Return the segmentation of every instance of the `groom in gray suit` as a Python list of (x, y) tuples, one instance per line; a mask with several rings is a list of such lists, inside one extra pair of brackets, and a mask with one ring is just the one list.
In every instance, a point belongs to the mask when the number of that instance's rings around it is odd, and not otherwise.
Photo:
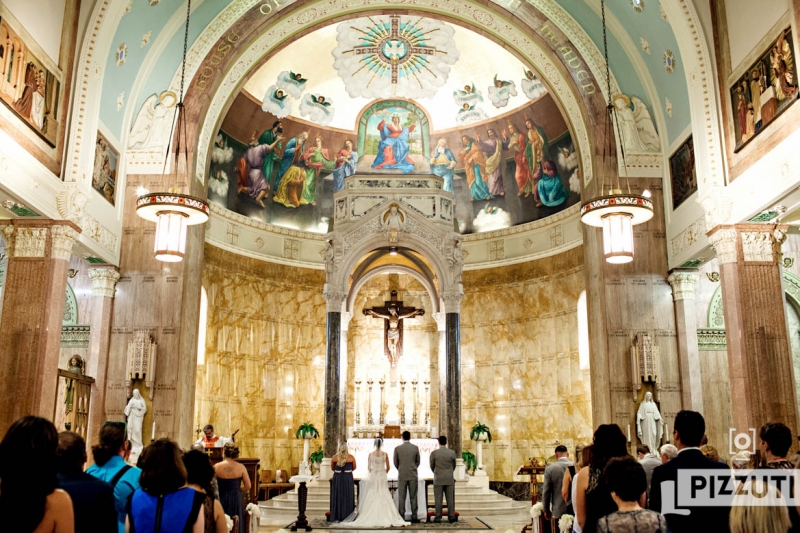
[(417, 471), (420, 461), (419, 447), (410, 443), (410, 432), (405, 430), (402, 434), (403, 443), (394, 450), (393, 462), (398, 471), (398, 510), (401, 517), (405, 520), (405, 511), (406, 493), (409, 493), (412, 517), (410, 522), (415, 523), (420, 521), (418, 517), (418, 475)]
[(434, 474), (434, 492), (436, 516), (434, 522), (439, 523), (442, 519), (442, 499), (443, 493), (446, 498), (448, 513), (448, 520), (451, 524), (456, 521), (455, 509), (454, 492), (455, 484), (454, 473), (456, 466), (456, 455), (454, 451), (447, 448), (447, 439), (445, 435), (438, 438), (440, 447), (431, 453), (430, 458), (430, 466)]

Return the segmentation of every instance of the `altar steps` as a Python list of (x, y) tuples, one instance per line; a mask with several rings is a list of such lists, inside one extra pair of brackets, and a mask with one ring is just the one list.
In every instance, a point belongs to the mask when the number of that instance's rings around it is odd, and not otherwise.
[[(530, 503), (523, 501), (515, 501), (496, 492), (481, 487), (469, 486), (466, 481), (456, 482), (455, 493), (458, 513), (467, 516), (502, 515), (515, 513), (530, 509)], [(310, 517), (321, 517), (329, 510), (330, 492), (330, 485), (326, 482), (320, 483), (316, 481), (308, 485), (308, 493), (306, 514)], [(297, 492), (293, 490), (272, 499), (259, 504), (263, 512), (272, 515), (285, 515), (289, 517), (297, 514), (298, 504)], [(433, 486), (428, 486), (428, 501), (432, 505), (434, 501)]]

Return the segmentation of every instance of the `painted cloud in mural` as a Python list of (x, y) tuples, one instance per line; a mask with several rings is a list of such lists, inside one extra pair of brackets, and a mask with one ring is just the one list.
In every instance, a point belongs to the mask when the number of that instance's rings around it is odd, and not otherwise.
[(470, 85), (465, 85), (463, 90), (458, 89), (453, 92), (453, 98), (455, 103), (461, 107), (465, 104), (467, 104), (471, 107), (479, 103), (484, 101), (481, 91), (476, 89), (474, 82)]
[(277, 84), (277, 88), (284, 91), (296, 99), (300, 99), (302, 93), (306, 86), (307, 79), (303, 77), (301, 73), (296, 73), (292, 71), (283, 71), (278, 75)]
[(530, 99), (535, 100), (541, 97), (547, 93), (547, 89), (545, 87), (535, 74), (531, 71), (526, 69), (525, 74), (526, 78), (521, 81), (521, 87), (524, 94)]
[(510, 81), (499, 80), (495, 74), (493, 85), (488, 88), (488, 96), (494, 107), (499, 108), (505, 107), (508, 105), (510, 98), (517, 95), (516, 86), (514, 82), (509, 80)]
[(280, 88), (276, 85), (272, 85), (268, 89), (264, 97), (262, 105), (262, 110), (272, 114), (278, 118), (283, 118), (292, 113), (292, 103), (290, 99), (288, 99), (288, 92)]
[(460, 54), (455, 45), (453, 27), (441, 21), (405, 15), (391, 15), (378, 17), (354, 19), (341, 24), (337, 28), (337, 46), (333, 51), (334, 61), (333, 65), (351, 97), (377, 98), (402, 97), (413, 99), (432, 98), (447, 81), (451, 66), (457, 62)]
[(324, 96), (307, 93), (303, 97), (300, 106), (300, 112), (302, 116), (310, 118), (314, 122), (324, 126), (328, 126), (333, 118), (335, 110), (331, 102)]
[(512, 222), (509, 213), (499, 207), (488, 204), (477, 214), (472, 224), (478, 232), (492, 231), (506, 228), (512, 226)]
[(458, 113), (456, 119), (457, 123), (461, 126), (485, 120), (488, 118), (485, 112), (480, 108), (474, 105), (470, 106), (468, 103), (464, 103)]

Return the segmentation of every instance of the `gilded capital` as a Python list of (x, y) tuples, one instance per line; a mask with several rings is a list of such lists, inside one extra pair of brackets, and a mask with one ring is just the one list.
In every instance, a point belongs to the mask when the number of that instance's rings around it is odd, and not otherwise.
[(698, 274), (694, 272), (678, 271), (670, 274), (667, 280), (672, 287), (674, 301), (685, 300), (695, 300), (695, 286), (698, 280)]
[(80, 233), (72, 227), (64, 225), (55, 225), (50, 228), (51, 234), (51, 258), (69, 261), (72, 253), (72, 248)]
[(92, 297), (106, 297), (113, 298), (115, 294), (115, 286), (120, 277), (119, 273), (115, 269), (109, 268), (94, 268), (89, 270), (88, 274), (92, 282)]

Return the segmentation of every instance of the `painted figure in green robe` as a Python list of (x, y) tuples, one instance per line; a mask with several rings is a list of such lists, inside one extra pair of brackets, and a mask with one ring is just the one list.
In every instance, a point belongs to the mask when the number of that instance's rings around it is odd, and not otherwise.
[(322, 147), (323, 138), (316, 136), (314, 147), (309, 147), (303, 155), (303, 158), (306, 164), (306, 180), (300, 204), (316, 206), (315, 196), (316, 190), (316, 182), (322, 169), (331, 170), (334, 168), (335, 162), (329, 158), (328, 150)]
[[(283, 147), (282, 142), (283, 136), (281, 135), (283, 132), (282, 121), (275, 121), (271, 129), (265, 130), (258, 139), (258, 145), (268, 145), (272, 146), (277, 140), (277, 143), (270, 152), (264, 159), (262, 170), (264, 176), (268, 184), (270, 184), (273, 170), (276, 162), (281, 161), (281, 152)], [(277, 181), (274, 188), (277, 188)]]

